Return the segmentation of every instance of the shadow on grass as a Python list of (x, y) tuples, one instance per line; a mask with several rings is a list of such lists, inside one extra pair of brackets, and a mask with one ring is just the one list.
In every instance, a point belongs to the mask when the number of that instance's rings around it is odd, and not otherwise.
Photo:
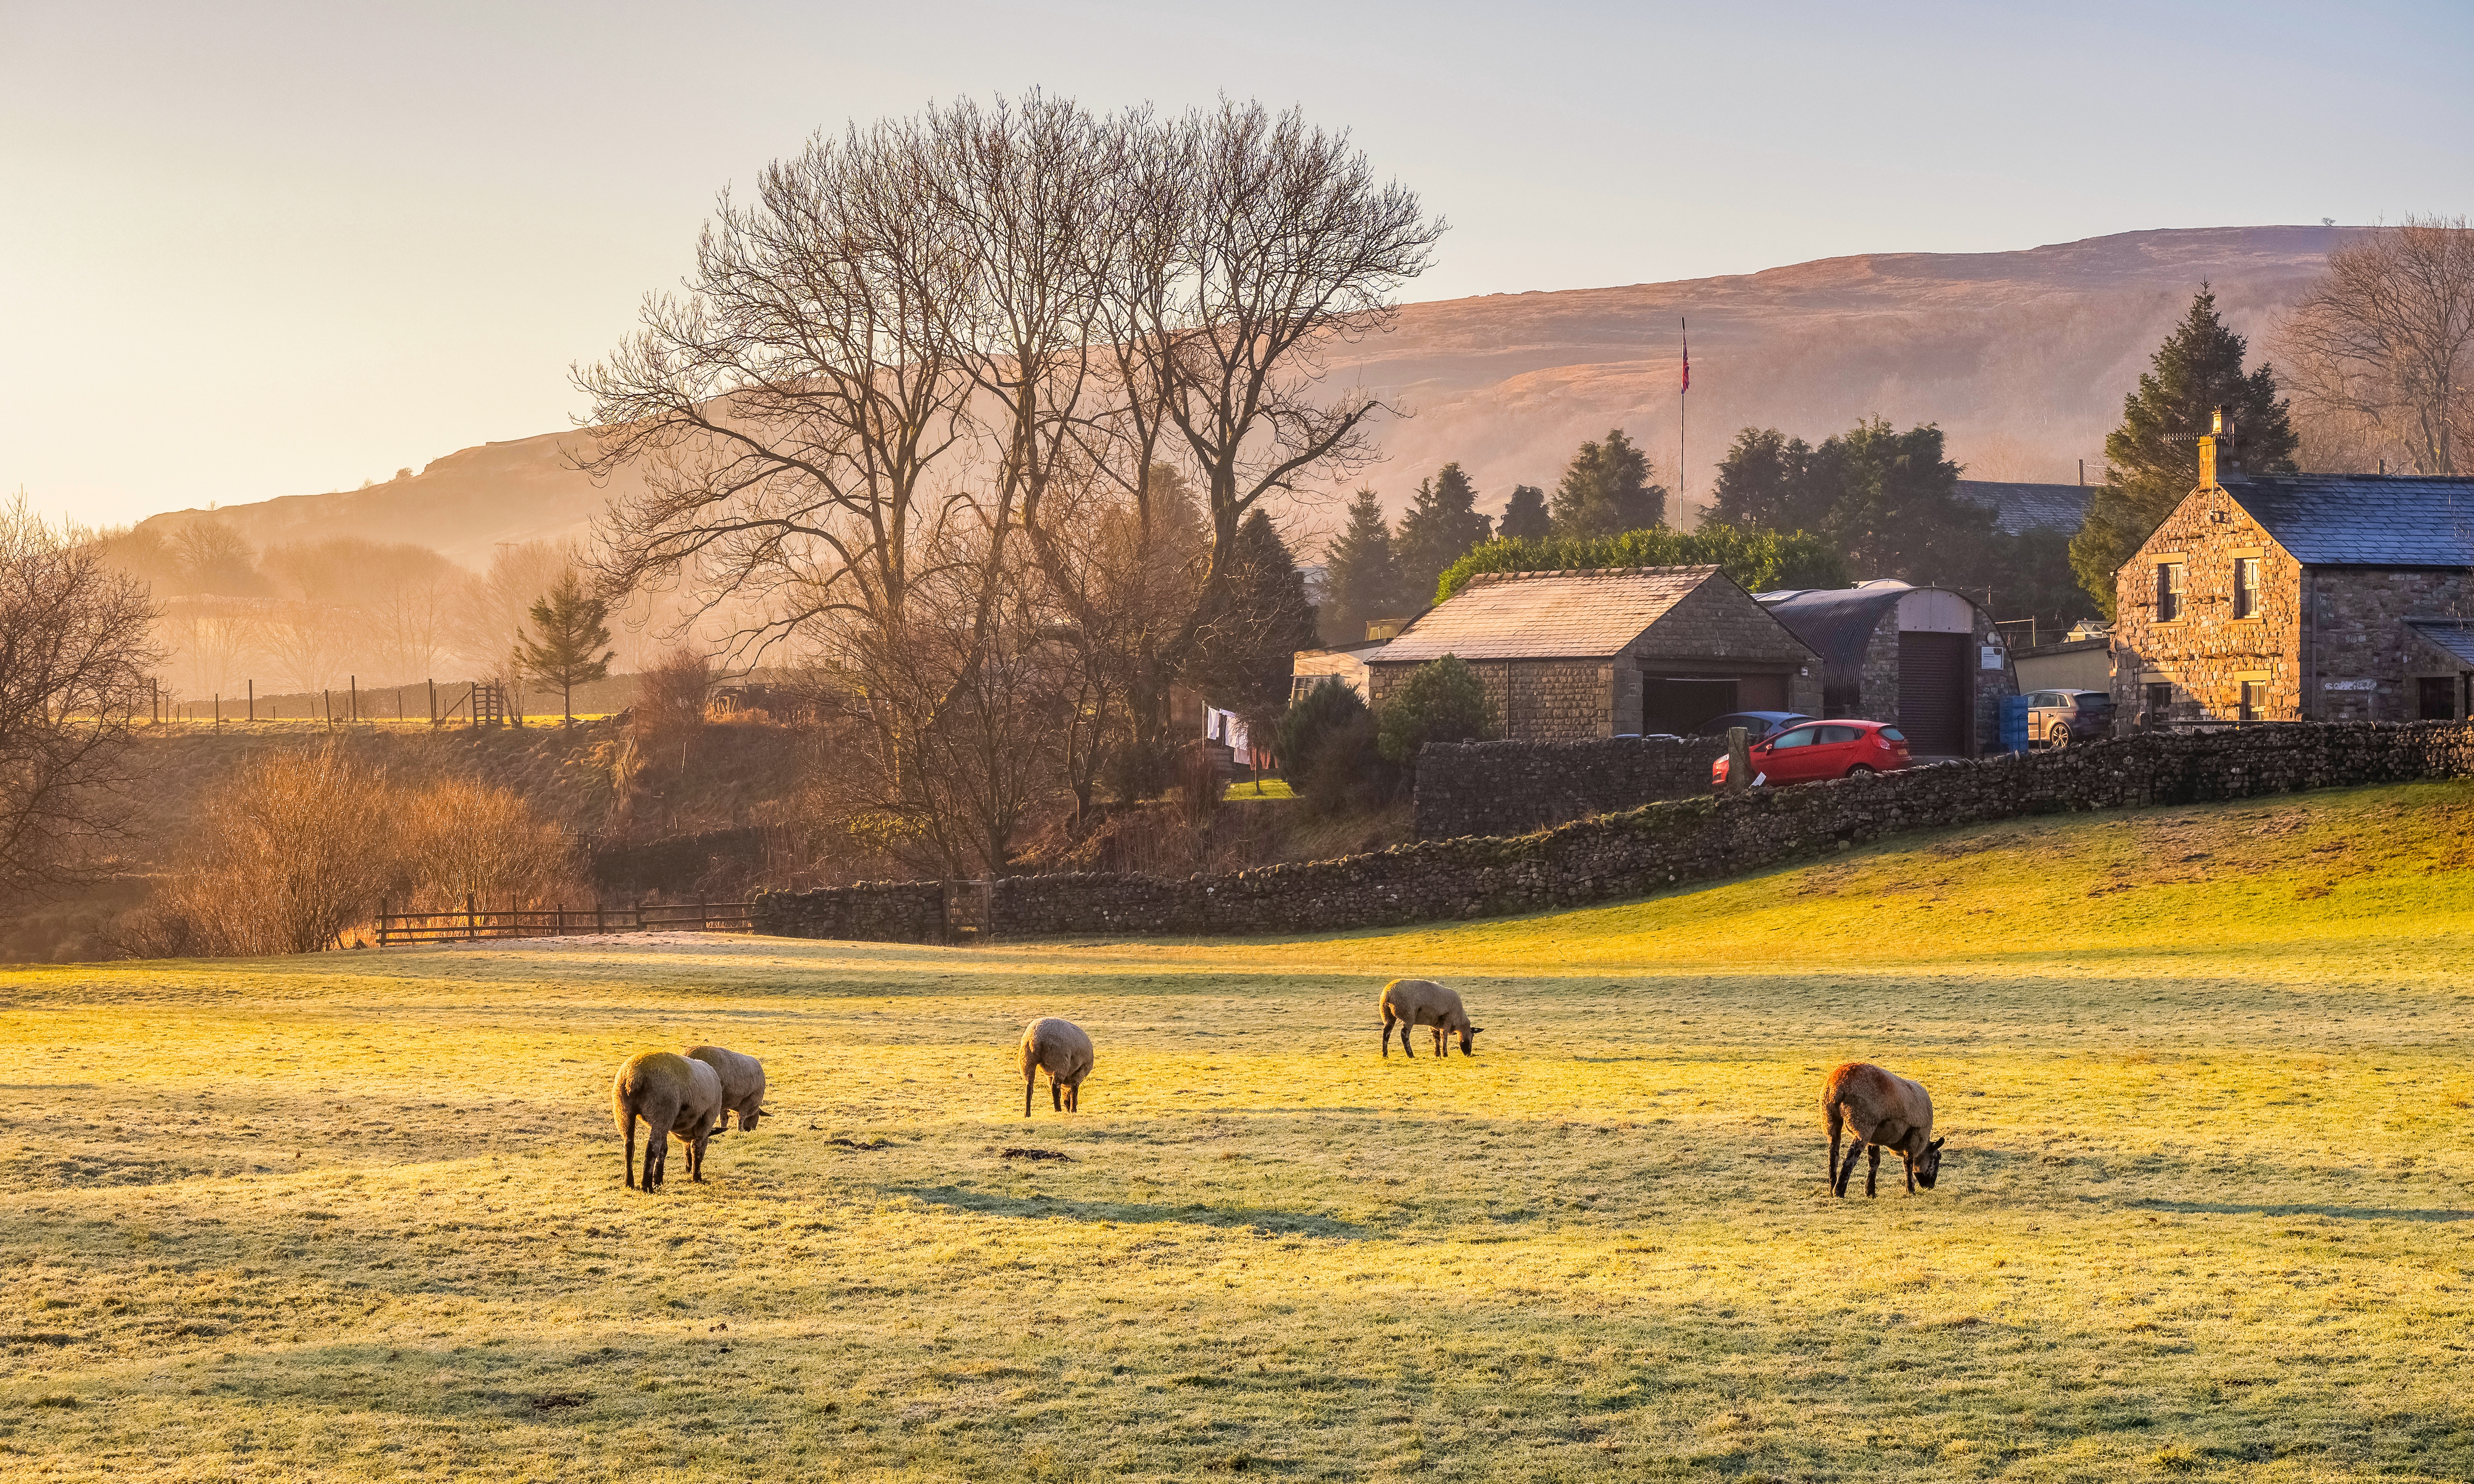
[(2355, 1207), (2321, 1204), (2261, 1204), (2138, 1199), (2122, 1203), (2126, 1208), (2184, 1213), (2246, 1214), (2272, 1216), (2316, 1215), (2352, 1220), (2389, 1220), (2434, 1223), (2474, 1220), (2474, 1209), (2412, 1209)]
[(929, 1204), (958, 1210), (1028, 1219), (1055, 1217), (1127, 1225), (1170, 1223), (1274, 1233), (1362, 1238), (1378, 1234), (1376, 1228), (1322, 1215), (1259, 1209), (1233, 1209), (1198, 1204), (1175, 1206), (1039, 1196), (1018, 1198), (949, 1185), (885, 1186), (888, 1194), (906, 1194)]

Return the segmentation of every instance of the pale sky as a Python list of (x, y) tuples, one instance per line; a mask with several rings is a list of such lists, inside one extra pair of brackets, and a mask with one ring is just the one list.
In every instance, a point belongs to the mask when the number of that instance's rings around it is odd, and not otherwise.
[(1409, 299), (1671, 280), (1869, 251), (2006, 251), (2137, 228), (2391, 220), (2407, 212), (2474, 213), (2474, 4), (1609, 5), (949, 3), (933, 7), (740, 4), (126, 5), (0, 0), (0, 489), (89, 523), (126, 522), (161, 510), (352, 488), (468, 445), (562, 429), (582, 407), (566, 375), (623, 335), (643, 293), (676, 282), (716, 193), (824, 129), (956, 97), (1044, 87), (1100, 108), (1253, 96), (1343, 129), (1453, 224), (1437, 267)]

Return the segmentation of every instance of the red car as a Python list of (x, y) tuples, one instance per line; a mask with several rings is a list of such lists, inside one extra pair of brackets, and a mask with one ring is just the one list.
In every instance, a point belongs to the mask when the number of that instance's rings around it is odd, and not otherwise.
[[(1894, 726), (1867, 720), (1832, 720), (1799, 724), (1749, 748), (1756, 784), (1780, 785), (1903, 769), (1910, 765), (1909, 749), (1904, 734)], [(1731, 759), (1722, 754), (1711, 766), (1712, 787), (1726, 786)]]

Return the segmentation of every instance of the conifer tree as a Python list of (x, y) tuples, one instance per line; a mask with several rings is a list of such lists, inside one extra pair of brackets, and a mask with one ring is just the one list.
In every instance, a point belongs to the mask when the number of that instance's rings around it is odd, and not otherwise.
[(1553, 535), (1567, 538), (1587, 538), (1663, 525), (1666, 492), (1662, 487), (1649, 484), (1650, 467), (1645, 453), (1630, 442), (1622, 429), (1613, 429), (1603, 442), (1586, 442), (1570, 462), (1552, 498)]
[(1446, 464), (1436, 476), (1421, 483), (1412, 506), (1405, 514), (1393, 542), (1403, 592), (1411, 607), (1420, 609), (1432, 603), (1436, 579), (1470, 548), (1489, 539), (1492, 524), (1489, 517), (1474, 509), (1477, 492), (1457, 462)]
[(1328, 546), (1321, 627), (1327, 643), (1342, 644), (1364, 640), (1367, 621), (1379, 617), (1403, 616), (1401, 587), (1392, 534), (1385, 521), (1377, 495), (1370, 489), (1362, 489), (1350, 503), (1348, 523)]
[(1249, 733), (1269, 741), (1268, 730), (1288, 706), (1295, 653), (1317, 646), (1316, 613), (1291, 552), (1259, 507), (1241, 521), (1231, 547), (1227, 601), (1201, 634), (1187, 676), (1214, 706), (1235, 712), (1247, 722)]
[(1508, 499), (1503, 515), (1497, 519), (1495, 535), (1502, 539), (1544, 539), (1553, 533), (1543, 491), (1538, 487), (1526, 484), (1516, 486)]
[(608, 606), (602, 598), (587, 593), (571, 568), (529, 610), (532, 634), (519, 634), (515, 657), (520, 671), (562, 691), (562, 708), (568, 724), (572, 725), (571, 688), (606, 678), (616, 651), (594, 654), (609, 643)]
[(2236, 454), (2244, 468), (2256, 472), (2292, 472), (2298, 440), (2290, 423), (2290, 404), (2278, 397), (2273, 369), (2265, 364), (2247, 374), (2242, 370), (2247, 343), (2219, 320), (2213, 293), (2204, 284), (2184, 319), (2160, 346), (2135, 390), (2125, 396), (2122, 423), (2106, 439), (2107, 483), (2096, 491), (2084, 526), (2071, 543), (2071, 561), (2079, 580), (2108, 618), (2114, 615), (2117, 570), (2197, 483), (2197, 437), (2207, 432), (2219, 406), (2236, 426)]

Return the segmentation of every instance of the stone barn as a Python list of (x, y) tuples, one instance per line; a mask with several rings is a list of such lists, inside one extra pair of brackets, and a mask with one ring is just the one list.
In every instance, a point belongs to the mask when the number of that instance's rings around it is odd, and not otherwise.
[(1757, 596), (1763, 606), (1820, 657), (1824, 670), (1820, 715), (1890, 722), (1903, 731), (1917, 755), (1974, 756), (1999, 749), (2001, 700), (2019, 691), (2005, 643), (1990, 614), (1960, 592), (1879, 580), (1851, 588), (1771, 591)]
[(2245, 475), (2229, 456), (2230, 432), (2200, 438), (2200, 483), (2118, 571), (2114, 691), (2119, 724), (2307, 720), (2398, 721), (2464, 719), (2474, 692), (2474, 478), (2330, 474)]
[(1480, 574), (1457, 595), (1423, 613), (1366, 660), (1372, 699), (1379, 701), (1421, 664), (1450, 654), (1471, 664), (1485, 684), (1508, 740), (1564, 740), (1653, 733), (1691, 734), (1715, 716), (1742, 709), (1812, 710), (1820, 702), (1819, 665), (1809, 649), (1714, 564), (1685, 567)]

